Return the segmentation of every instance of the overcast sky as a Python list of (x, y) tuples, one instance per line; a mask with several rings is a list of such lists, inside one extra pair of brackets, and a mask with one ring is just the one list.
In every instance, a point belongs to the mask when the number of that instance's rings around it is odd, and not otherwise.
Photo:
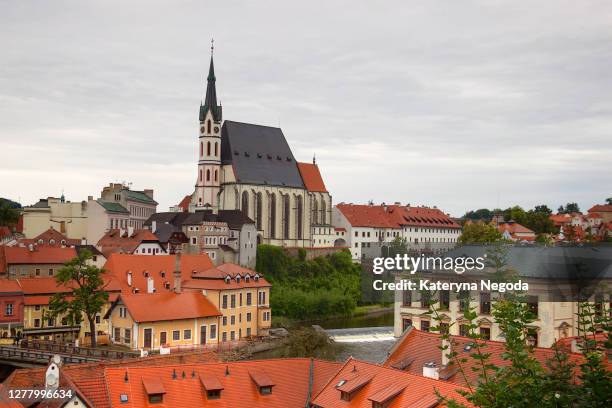
[(0, 1), (0, 195), (30, 205), (40, 197), (64, 195), (77, 202), (91, 195), (98, 197), (103, 186), (112, 181), (132, 182), (135, 189), (153, 188), (162, 211), (193, 191), (196, 175), (197, 113), (204, 90), (210, 54), (210, 38), (214, 35), (217, 93), (224, 107), (224, 119), (276, 126), (280, 125), (298, 161), (311, 161), (314, 153), (334, 202), (395, 202), (435, 205), (456, 216), (475, 208), (546, 203), (554, 209), (569, 201), (577, 201), (584, 210), (612, 195), (612, 4), (608, 1), (354, 1), (106, 1)]

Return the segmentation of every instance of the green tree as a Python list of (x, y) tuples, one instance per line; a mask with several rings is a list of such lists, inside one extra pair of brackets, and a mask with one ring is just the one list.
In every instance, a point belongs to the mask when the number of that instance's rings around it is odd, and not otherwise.
[(15, 225), (18, 221), (20, 216), (19, 210), (15, 208), (6, 200), (2, 200), (0, 203), (0, 226), (11, 226)]
[(462, 233), (458, 241), (465, 244), (478, 243), (490, 243), (497, 242), (502, 240), (502, 234), (494, 225), (481, 222), (471, 223), (464, 225)]
[(58, 272), (56, 276), (57, 283), (70, 289), (70, 292), (56, 293), (50, 301), (50, 310), (52, 318), (60, 315), (65, 317), (70, 325), (80, 324), (83, 316), (88, 320), (92, 347), (96, 347), (95, 316), (101, 311), (102, 307), (108, 300), (108, 293), (104, 290), (105, 286), (103, 277), (104, 271), (91, 263), (92, 253), (87, 250), (81, 250), (76, 257), (66, 263)]
[(564, 206), (560, 206), (558, 210), (559, 215), (560, 214), (567, 214), (580, 212), (580, 209), (577, 203), (573, 202), (574, 203), (567, 203), (564, 208)]
[(504, 221), (508, 221), (512, 220), (522, 225), (526, 224), (526, 213), (524, 209), (517, 205), (504, 210)]
[(462, 217), (465, 219), (469, 219), (475, 221), (480, 220), (487, 221), (487, 222), (491, 220), (493, 214), (491, 210), (485, 208), (481, 208), (483, 209), (474, 210), (466, 212), (464, 216)]
[(612, 197), (610, 197), (605, 200), (607, 205), (612, 205)]
[(550, 210), (546, 207), (547, 211), (541, 208), (543, 206), (536, 206), (535, 210), (529, 210), (526, 214), (525, 221), (524, 225), (528, 228), (532, 230), (537, 234), (549, 234), (554, 232), (554, 224), (550, 218)]

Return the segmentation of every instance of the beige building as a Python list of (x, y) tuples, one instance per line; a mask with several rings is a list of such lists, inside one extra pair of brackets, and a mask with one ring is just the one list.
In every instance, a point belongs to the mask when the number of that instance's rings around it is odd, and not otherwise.
[(129, 219), (126, 226), (111, 226), (111, 228), (124, 228), (131, 227), (135, 229), (142, 229), (146, 220), (156, 212), (157, 202), (153, 199), (154, 193), (152, 189), (146, 189), (142, 191), (133, 190), (127, 185), (119, 183), (112, 183), (102, 189), (100, 200), (106, 203), (115, 203), (120, 205), (129, 212)]
[(67, 236), (68, 238), (81, 240), (87, 238), (87, 201), (77, 202), (66, 201), (63, 195), (59, 198), (49, 197), (45, 199), (41, 199), (35, 204), (31, 206), (23, 208), (23, 233), (26, 238), (33, 238), (52, 228)]
[(122, 344), (133, 349), (157, 350), (161, 347), (173, 347), (204, 346), (218, 343), (218, 318), (220, 314), (214, 305), (202, 294), (198, 292), (167, 292), (154, 294), (124, 294), (120, 296), (104, 317), (109, 320), (113, 343)]
[[(511, 247), (507, 256), (510, 268), (516, 271), (520, 280), (529, 286), (525, 293), (527, 303), (537, 318), (529, 326), (529, 334), (535, 345), (541, 347), (551, 347), (557, 340), (578, 335), (577, 313), (578, 309), (576, 281), (571, 279), (573, 267), (568, 258), (567, 265), (563, 261), (566, 248)], [(482, 289), (481, 281), (494, 280), (492, 268), (488, 267), (483, 272), (469, 271), (459, 275), (453, 272), (438, 272), (414, 275), (404, 274), (395, 278), (399, 283), (400, 279), (422, 280), (475, 284), (479, 290), (440, 290), (435, 292), (403, 290), (395, 292), (395, 317), (394, 328), (395, 336), (399, 337), (411, 325), (424, 332), (439, 324), (428, 312), (429, 296), (442, 319), (442, 324), (450, 328), (450, 334), (463, 336), (467, 335), (468, 323), (464, 317), (464, 309), (473, 308), (478, 315), (475, 321), (479, 327), (478, 332), (486, 339), (504, 341), (503, 334), (493, 316), (493, 306), (500, 293), (494, 290)], [(473, 246), (459, 248), (443, 256), (483, 256), (486, 248)], [(581, 279), (583, 284), (601, 287), (600, 271), (591, 268)], [(592, 302), (598, 305), (608, 304), (611, 294), (597, 289), (589, 295)], [(601, 253), (593, 253), (590, 248), (572, 248), (577, 251), (572, 256), (606, 257)], [(588, 253), (580, 255), (580, 251), (588, 251)], [(603, 288), (610, 284), (604, 282)]]

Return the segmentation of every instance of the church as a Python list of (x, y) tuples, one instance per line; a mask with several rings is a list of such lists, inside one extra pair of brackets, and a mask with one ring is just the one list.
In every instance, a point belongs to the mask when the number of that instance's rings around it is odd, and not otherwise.
[(216, 81), (213, 58), (211, 54), (205, 99), (199, 110), (199, 123), (197, 179), (189, 206), (189, 212), (207, 211), (216, 214), (221, 210), (238, 210), (255, 222), (257, 234), (256, 244), (269, 244), (287, 247), (333, 247), (335, 235), (331, 222), (332, 198), (327, 190), (315, 160), (310, 163), (297, 162), (280, 128), (223, 120), (222, 106), (217, 102)]

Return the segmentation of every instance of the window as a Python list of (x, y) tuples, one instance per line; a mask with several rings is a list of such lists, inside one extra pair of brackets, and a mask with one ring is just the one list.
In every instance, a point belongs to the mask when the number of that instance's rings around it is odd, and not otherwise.
[(101, 318), (100, 314), (96, 314), (95, 318), (95, 322), (96, 324), (100, 324), (101, 320)]
[(538, 297), (536, 296), (528, 296), (527, 299), (527, 305), (530, 311), (534, 314), (535, 318), (538, 318)]
[(210, 334), (209, 336), (211, 340), (212, 340), (216, 339), (217, 335), (217, 327), (215, 324), (211, 324), (210, 327)]
[(34, 327), (38, 328), (39, 326), (40, 328), (40, 319), (36, 318), (35, 320), (34, 318)]
[(53, 276), (54, 272), (54, 269), (52, 268), (51, 267), (48, 271), (48, 276)]
[(412, 294), (410, 290), (404, 290), (403, 293), (403, 305), (406, 306), (411, 306), (412, 298)]
[(430, 327), (430, 322), (427, 320), (421, 320), (421, 331), (423, 331), (428, 332)]
[(207, 156), (210, 156), (211, 154), (211, 143), (209, 142), (207, 142)]
[(236, 295), (234, 294), (232, 294), (230, 300), (231, 298), (231, 303), (230, 307), (233, 308), (237, 307), (236, 306)]
[(449, 323), (447, 323), (441, 322), (439, 325), (439, 332), (442, 334), (448, 334), (449, 332)]
[(459, 325), (459, 335), (463, 337), (467, 337), (469, 333), (469, 325), (467, 324), (463, 324)]
[(220, 399), (221, 394), (221, 390), (207, 390), (207, 399), (209, 400), (213, 400)]
[(459, 292), (459, 309), (461, 312), (465, 312), (469, 310), (469, 306), (470, 300), (469, 295), (469, 291), (463, 291), (463, 290)]
[(222, 320), (222, 324), (223, 326), (227, 326), (227, 317), (225, 316), (223, 316)]
[(257, 231), (262, 230), (262, 218), (263, 204), (262, 193), (257, 193), (255, 197), (256, 200), (255, 205), (255, 217), (256, 227)]
[(48, 327), (51, 327), (55, 326), (55, 320), (51, 318), (49, 318), (47, 322)]
[(404, 318), (402, 321), (402, 331), (405, 331), (407, 329), (411, 326), (412, 326), (412, 320), (410, 319)]
[(119, 311), (120, 318), (126, 318), (127, 316), (127, 308), (123, 307), (121, 307), (120, 306)]
[(290, 225), (290, 197), (288, 194), (283, 196), (283, 238), (285, 239), (289, 239)]
[(235, 335), (235, 331), (231, 331), (230, 334), (230, 340), (233, 341), (234, 341), (236, 337)]
[(227, 340), (227, 332), (223, 332), (222, 335), (222, 342), (226, 342)]
[(222, 300), (222, 307), (223, 309), (227, 309), (228, 305), (228, 297), (227, 295), (223, 295)]
[(251, 314), (249, 311), (246, 315), (246, 320), (247, 322), (251, 322)]
[(230, 319), (230, 324), (233, 325), (235, 324), (235, 317), (233, 314)]
[(491, 329), (488, 327), (481, 327), (480, 329), (480, 333), (481, 339), (486, 340), (490, 340), (491, 334)]
[(266, 303), (266, 292), (259, 292), (259, 299), (258, 304), (261, 305), (265, 305)]
[(12, 316), (13, 314), (13, 304), (11, 303), (7, 303), (6, 305), (5, 314), (8, 316)]
[[(320, 223), (318, 221), (318, 203), (316, 199), (313, 200), (312, 209), (312, 219), (313, 219), (312, 223), (316, 225), (316, 224)], [(357, 237), (357, 233), (356, 231), (356, 235)]]
[(120, 340), (120, 328), (114, 328), (114, 340), (117, 342), (121, 341)]
[(490, 293), (486, 292), (480, 294), (480, 314), (490, 314), (491, 308), (490, 297)]
[(272, 393), (272, 387), (270, 386), (266, 386), (264, 387), (260, 387), (259, 390), (261, 395), (268, 395)]
[(183, 333), (183, 339), (186, 340), (190, 340), (191, 338), (191, 330), (189, 329), (185, 329)]
[(161, 403), (163, 400), (163, 394), (149, 394), (148, 396), (148, 400), (150, 404)]
[(297, 207), (296, 216), (296, 220), (297, 238), (302, 240), (303, 236), (303, 224), (302, 226), (303, 220), (302, 221), (303, 215), (303, 207), (302, 198), (303, 197), (300, 196), (296, 197), (296, 209)]
[(206, 181), (210, 181), (210, 171), (208, 168), (206, 171)]
[(242, 194), (242, 198), (241, 209), (244, 215), (248, 216), (249, 212), (249, 201), (248, 192), (246, 191), (245, 190)]
[(41, 274), (41, 270), (40, 268), (36, 268), (35, 272), (35, 276), (40, 276)]
[(421, 301), (420, 299), (421, 306), (419, 307), (424, 308), (429, 308), (429, 306), (431, 302), (431, 293), (428, 291), (421, 291)]
[(126, 329), (128, 328), (124, 329), (125, 335), (124, 339), (126, 344), (130, 344), (131, 340), (131, 329)]
[(275, 234), (276, 226), (276, 194), (271, 192), (269, 206), (270, 207), (269, 228), (269, 232), (270, 238), (276, 238), (276, 232)]
[(442, 290), (444, 291), (440, 291), (440, 308), (444, 310), (449, 310), (450, 306), (450, 292), (447, 290)]
[[(246, 295), (246, 305), (249, 306), (252, 304), (252, 295), (249, 291)], [(248, 279), (248, 277), (246, 278)], [(246, 281), (248, 282), (248, 280)]]
[(172, 335), (173, 341), (177, 341), (180, 340), (180, 330), (174, 330), (172, 333)]
[(214, 155), (217, 156), (218, 154), (218, 144), (219, 143), (215, 142), (214, 149)]
[[(211, 134), (211, 122), (209, 119), (207, 122), (207, 133), (210, 134)], [(209, 151), (210, 149), (210, 142), (209, 144)], [(210, 155), (210, 150), (209, 153)]]

